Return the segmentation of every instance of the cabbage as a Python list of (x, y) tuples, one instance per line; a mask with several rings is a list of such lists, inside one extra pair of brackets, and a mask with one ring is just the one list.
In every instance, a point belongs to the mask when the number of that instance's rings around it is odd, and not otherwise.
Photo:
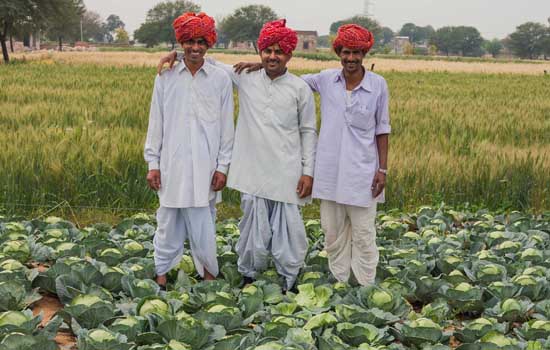
[(152, 298), (144, 301), (138, 311), (139, 316), (145, 316), (149, 314), (154, 313), (164, 316), (168, 315), (170, 309), (168, 304), (161, 299)]
[(7, 311), (0, 314), (0, 327), (8, 325), (16, 326), (18, 327), (22, 326), (25, 322), (29, 321), (28, 317), (22, 312), (18, 311)]
[(520, 304), (517, 300), (513, 299), (508, 299), (501, 303), (501, 309), (503, 312), (520, 311), (522, 310), (522, 308)]
[(71, 301), (71, 305), (74, 306), (79, 305), (83, 305), (89, 307), (97, 303), (100, 303), (104, 301), (99, 297), (95, 295), (78, 295)]

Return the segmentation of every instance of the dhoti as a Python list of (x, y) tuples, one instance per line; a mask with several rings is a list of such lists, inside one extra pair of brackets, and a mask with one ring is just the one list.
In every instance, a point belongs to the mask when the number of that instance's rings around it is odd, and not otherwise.
[(298, 205), (274, 201), (242, 193), (241, 200), (241, 208), (244, 213), (239, 225), (240, 231), (240, 237), (235, 248), (239, 256), (238, 263), (238, 271), (245, 276), (254, 278), (257, 272), (266, 269), (270, 253), (278, 273), (285, 278), (287, 289), (291, 289), (304, 262), (308, 245), (305, 229)]
[(154, 247), (154, 255), (155, 267), (157, 275), (164, 275), (179, 263), (183, 254), (185, 240), (189, 239), (191, 251), (196, 269), (200, 276), (204, 278), (204, 271), (205, 269), (215, 277), (219, 273), (218, 267), (216, 247), (216, 236), (215, 217), (216, 213), (215, 204), (215, 200), (212, 200), (209, 207), (177, 208), (160, 207), (157, 212), (157, 230), (153, 239)]
[(352, 270), (358, 282), (362, 285), (374, 284), (379, 257), (379, 253), (376, 244), (376, 229), (375, 225), (376, 211), (376, 202), (369, 207), (360, 207), (340, 204), (332, 201), (322, 200), (320, 211), (322, 228), (325, 234), (325, 245), (328, 255), (329, 267), (336, 279), (342, 282), (348, 282)]

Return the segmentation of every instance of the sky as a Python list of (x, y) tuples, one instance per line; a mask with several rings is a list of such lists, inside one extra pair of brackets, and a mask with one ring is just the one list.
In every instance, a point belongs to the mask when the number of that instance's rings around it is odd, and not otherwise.
[[(550, 0), (371, 0), (373, 16), (383, 25), (398, 31), (404, 23), (411, 22), (421, 26), (432, 25), (435, 29), (449, 25), (466, 25), (476, 27), (486, 39), (503, 38), (514, 31), (517, 26), (528, 21), (538, 22), (547, 24), (550, 16)], [(201, 5), (203, 11), (218, 19), (233, 12), (238, 7), (251, 4), (261, 4), (271, 6), (279, 16), (287, 19), (287, 24), (295, 30), (316, 30), (321, 35), (328, 34), (330, 25), (335, 21), (363, 13), (364, 0), (252, 0), (195, 0), (194, 2)], [(87, 8), (100, 14), (104, 19), (112, 13), (120, 16), (130, 34), (144, 22), (147, 11), (162, 0), (84, 0)]]

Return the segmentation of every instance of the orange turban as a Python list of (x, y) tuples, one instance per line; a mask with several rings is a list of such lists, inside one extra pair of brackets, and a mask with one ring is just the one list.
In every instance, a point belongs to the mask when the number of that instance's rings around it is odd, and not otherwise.
[(204, 13), (196, 14), (192, 12), (187, 12), (176, 19), (173, 23), (176, 39), (180, 43), (197, 38), (204, 38), (209, 46), (207, 47), (211, 47), (217, 42), (217, 35), (215, 25), (215, 20)]
[(352, 49), (361, 49), (365, 54), (371, 49), (375, 42), (374, 35), (367, 29), (361, 26), (354, 24), (346, 24), (348, 25), (343, 25), (338, 29), (337, 36), (333, 43), (333, 47), (336, 52), (340, 50), (344, 47)]
[(298, 40), (297, 33), (293, 30), (287, 27), (285, 19), (269, 22), (264, 25), (261, 31), (257, 42), (259, 50), (261, 51), (277, 43), (285, 54), (289, 54), (296, 48)]

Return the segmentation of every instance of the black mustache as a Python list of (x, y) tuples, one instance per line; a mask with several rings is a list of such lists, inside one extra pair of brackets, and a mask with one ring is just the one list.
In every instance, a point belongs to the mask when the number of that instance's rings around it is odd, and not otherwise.
[(345, 60), (344, 63), (346, 64), (353, 63), (358, 64), (361, 62), (359, 61), (351, 61)]

